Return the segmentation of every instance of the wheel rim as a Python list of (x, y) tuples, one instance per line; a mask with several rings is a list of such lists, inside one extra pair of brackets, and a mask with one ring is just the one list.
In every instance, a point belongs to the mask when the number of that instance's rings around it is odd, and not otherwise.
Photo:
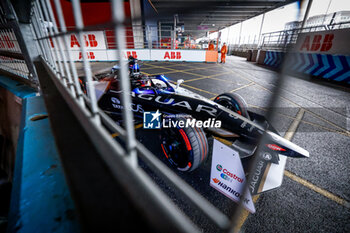
[(175, 130), (164, 130), (161, 140), (161, 145), (163, 152), (165, 155), (168, 161), (174, 166), (180, 168), (191, 167), (191, 163), (189, 160), (190, 155), (191, 151), (188, 151), (188, 149), (185, 144), (185, 142), (183, 138), (180, 133), (176, 132), (176, 128)]

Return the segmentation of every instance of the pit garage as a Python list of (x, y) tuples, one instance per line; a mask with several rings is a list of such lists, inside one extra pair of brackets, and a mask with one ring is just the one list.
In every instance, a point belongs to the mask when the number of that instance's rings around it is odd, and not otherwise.
[[(350, 5), (343, 0), (317, 1), (138, 1), (115, 1), (99, 3), (92, 1), (39, 1), (26, 1), (33, 14), (25, 16), (27, 11), (16, 0), (0, 4), (3, 14), (0, 57), (0, 153), (0, 232), (217, 232), (346, 232), (350, 231), (349, 156), (350, 51), (346, 43), (350, 36)], [(221, 130), (213, 130), (214, 126), (183, 127), (169, 123), (188, 118), (199, 120), (213, 119), (222, 121)], [(288, 15), (291, 11), (297, 14), (294, 21), (283, 24), (283, 30), (265, 32), (277, 14)], [(90, 16), (107, 9), (112, 13), (96, 18)], [(219, 102), (222, 93), (232, 97), (229, 102)], [(155, 119), (164, 125), (148, 127)], [(251, 24), (255, 24), (255, 34), (244, 34), (253, 28)], [(222, 50), (225, 45), (226, 60), (222, 60)]]

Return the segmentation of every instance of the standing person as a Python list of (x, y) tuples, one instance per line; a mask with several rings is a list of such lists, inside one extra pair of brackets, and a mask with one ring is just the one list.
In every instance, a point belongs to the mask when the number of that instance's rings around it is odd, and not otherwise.
[(226, 59), (227, 47), (225, 42), (221, 49), (221, 62), (219, 63), (225, 63), (226, 61)]
[(208, 50), (213, 51), (215, 49), (214, 46), (213, 42), (211, 40), (209, 43)]

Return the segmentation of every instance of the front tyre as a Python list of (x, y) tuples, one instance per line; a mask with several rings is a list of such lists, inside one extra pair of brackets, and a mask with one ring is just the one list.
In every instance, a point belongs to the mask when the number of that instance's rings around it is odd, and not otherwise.
[[(198, 168), (206, 159), (208, 155), (208, 142), (205, 134), (203, 129), (194, 127), (187, 127), (181, 128), (171, 128), (165, 129), (163, 128), (161, 136), (161, 147), (165, 157), (170, 164), (174, 167), (181, 171), (190, 172)], [(177, 118), (174, 120), (186, 120), (183, 118)]]
[(235, 93), (225, 93), (218, 96), (214, 99), (214, 103), (215, 102), (239, 114), (246, 118), (250, 119), (250, 117), (247, 110), (248, 108), (248, 106), (244, 99), (239, 95)]

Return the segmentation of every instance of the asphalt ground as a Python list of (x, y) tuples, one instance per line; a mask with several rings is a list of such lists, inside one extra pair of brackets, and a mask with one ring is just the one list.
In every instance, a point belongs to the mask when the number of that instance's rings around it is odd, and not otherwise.
[[(286, 167), (284, 182), (280, 188), (254, 197), (256, 214), (249, 214), (245, 210), (237, 224), (241, 232), (350, 232), (350, 186), (349, 182), (350, 174), (350, 122), (349, 118), (350, 89), (322, 81), (299, 77), (287, 76), (278, 103), (275, 115), (272, 124), (280, 134), (290, 138), (296, 144), (310, 151), (310, 159), (288, 159)], [(226, 64), (184, 63), (158, 62), (144, 62), (141, 67), (142, 72), (149, 75), (163, 74), (173, 81), (184, 79), (183, 87), (209, 98), (213, 98), (219, 94), (226, 92), (234, 92), (240, 94), (246, 101), (252, 111), (262, 114), (266, 113), (278, 74), (274, 71), (258, 66), (254, 63), (247, 62), (244, 58), (234, 57), (228, 57)], [(178, 174), (187, 182), (212, 203), (230, 217), (237, 205), (229, 199), (209, 186), (210, 170), (210, 161), (207, 162), (197, 170), (189, 174)], [(141, 164), (154, 179), (189, 216), (206, 232), (221, 232), (201, 214), (186, 204), (173, 189), (165, 184), (145, 166)], [(157, 140), (156, 136), (138, 132), (139, 139), (147, 145), (149, 140)], [(287, 132), (298, 114), (302, 117), (295, 132)], [(109, 65), (104, 63), (97, 63), (92, 67), (95, 72)], [(159, 148), (153, 143), (150, 148), (155, 154), (160, 155)]]

